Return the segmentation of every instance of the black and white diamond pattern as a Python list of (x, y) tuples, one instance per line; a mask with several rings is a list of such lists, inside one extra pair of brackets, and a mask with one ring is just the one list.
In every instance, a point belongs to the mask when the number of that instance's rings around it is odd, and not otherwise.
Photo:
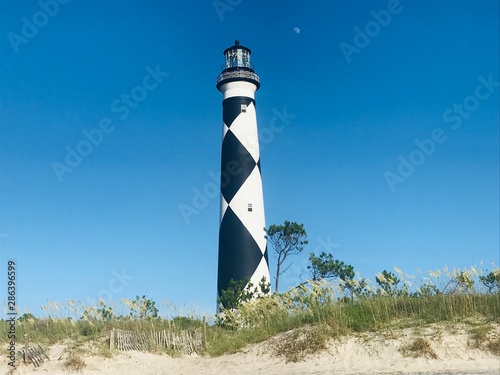
[[(238, 96), (228, 98), (223, 101), (223, 131), (221, 173), (221, 214), (219, 238), (218, 295), (227, 288), (231, 279), (236, 281), (249, 280), (256, 286), (264, 276), (270, 282), (266, 242), (264, 229), (265, 221), (257, 127), (254, 100), (247, 97)], [(241, 112), (244, 105), (245, 111)]]

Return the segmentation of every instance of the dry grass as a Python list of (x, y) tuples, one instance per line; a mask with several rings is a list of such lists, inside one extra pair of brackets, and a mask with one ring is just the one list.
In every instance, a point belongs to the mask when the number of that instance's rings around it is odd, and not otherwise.
[[(468, 269), (451, 271), (446, 268), (421, 275), (421, 281), (395, 268), (401, 284), (393, 294), (388, 294), (369, 281), (366, 285), (358, 280), (351, 280), (351, 294), (346, 295), (346, 286), (338, 280), (332, 282), (322, 281), (303, 284), (282, 294), (274, 294), (245, 303), (235, 310), (229, 310), (208, 321), (217, 323), (208, 325), (205, 354), (214, 356), (241, 351), (245, 346), (265, 341), (274, 337), (284, 337), (283, 342), (275, 342), (276, 354), (284, 357), (289, 361), (296, 361), (325, 347), (328, 339), (346, 335), (388, 331), (386, 336), (392, 339), (398, 330), (408, 328), (421, 328), (419, 336), (426, 337), (424, 330), (430, 325), (448, 323), (452, 331), (457, 324), (466, 324), (473, 327), (470, 345), (500, 355), (500, 334), (488, 331), (500, 321), (500, 292), (487, 291), (478, 279), (487, 273), (474, 267)], [(176, 308), (167, 304), (167, 309), (157, 318), (142, 318), (137, 306), (125, 299), (108, 307), (103, 300), (91, 306), (70, 300), (65, 303), (49, 302), (42, 307), (46, 316), (38, 318), (27, 312), (18, 320), (16, 328), (20, 337), (27, 335), (31, 344), (50, 345), (70, 341), (70, 354), (83, 355), (83, 351), (94, 351), (105, 358), (113, 355), (109, 350), (109, 333), (112, 328), (145, 333), (166, 330), (176, 332), (189, 329), (200, 329), (203, 324), (201, 317), (191, 312), (186, 316)], [(406, 353), (420, 354), (432, 358), (434, 352), (423, 342), (416, 342), (401, 349)], [(0, 344), (5, 343), (9, 328), (8, 322), (0, 320)], [(433, 342), (441, 338), (437, 336), (428, 338)], [(500, 269), (495, 267), (494, 274), (500, 273)]]
[(486, 348), (492, 353), (497, 356), (500, 356), (500, 337), (496, 337), (495, 339), (489, 340), (490, 341), (486, 344)]
[(409, 357), (423, 357), (431, 359), (436, 359), (438, 358), (436, 354), (428, 341), (422, 338), (415, 338), (412, 343), (402, 346), (399, 350), (404, 356)]
[(487, 340), (490, 332), (491, 332), (492, 328), (491, 324), (484, 324), (476, 327), (471, 328), (469, 332), (472, 334), (472, 338), (474, 341), (475, 346), (478, 347)]
[(272, 353), (276, 356), (285, 358), (286, 362), (297, 362), (303, 360), (309, 355), (316, 354), (327, 348), (328, 341), (331, 336), (330, 330), (328, 326), (320, 325), (318, 326), (309, 326), (287, 332), (280, 335), (272, 339), (269, 344)]
[(79, 372), (83, 370), (86, 366), (86, 364), (84, 360), (79, 356), (78, 355), (70, 354), (70, 355), (66, 360), (63, 365), (65, 369), (71, 372)]
[(500, 357), (500, 333), (498, 330), (494, 330), (492, 324), (481, 324), (470, 329), (469, 332), (471, 335), (471, 341), (469, 341), (469, 346), (473, 348), (490, 351), (492, 353)]
[(104, 358), (112, 358), (113, 354), (110, 349), (109, 346), (105, 346), (103, 345), (99, 347), (98, 352), (99, 355)]

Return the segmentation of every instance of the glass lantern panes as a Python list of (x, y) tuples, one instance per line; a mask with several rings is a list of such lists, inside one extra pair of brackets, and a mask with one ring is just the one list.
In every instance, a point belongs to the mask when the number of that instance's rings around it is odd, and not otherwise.
[(251, 67), (250, 62), (250, 55), (249, 51), (241, 49), (232, 49), (226, 52), (226, 68), (237, 67), (242, 67), (249, 68)]

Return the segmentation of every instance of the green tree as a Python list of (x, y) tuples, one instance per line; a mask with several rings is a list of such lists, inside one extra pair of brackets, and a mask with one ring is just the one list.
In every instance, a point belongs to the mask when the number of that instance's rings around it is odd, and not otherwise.
[(434, 284), (430, 283), (426, 283), (422, 285), (421, 285), (418, 290), (417, 293), (418, 296), (428, 296), (437, 295), (441, 294), (441, 292)]
[(37, 319), (32, 313), (26, 312), (18, 318), (18, 321), (22, 322), (31, 321), (36, 321)]
[(319, 256), (315, 256), (314, 252), (310, 254), (309, 260), (311, 264), (307, 267), (310, 271), (312, 280), (317, 281), (321, 279), (334, 279), (336, 278), (344, 281), (353, 279), (355, 275), (353, 266), (344, 263), (344, 262), (334, 259), (331, 253), (322, 252)]
[(115, 317), (114, 314), (113, 309), (111, 306), (107, 306), (103, 303), (101, 304), (100, 302), (97, 312), (103, 320), (108, 321), (114, 318)]
[(376, 275), (376, 282), (387, 295), (395, 296), (398, 292), (398, 285), (400, 281), (395, 275), (394, 273), (383, 270), (380, 274)]
[(131, 310), (130, 315), (132, 318), (144, 320), (154, 318), (158, 318), (158, 314), (159, 310), (155, 305), (155, 301), (151, 300), (144, 295), (142, 297), (136, 296), (135, 300), (131, 302), (131, 307), (130, 305)]
[(485, 275), (479, 276), (479, 281), (480, 279), (481, 283), (487, 287), (489, 292), (493, 294), (494, 293), (500, 291), (500, 269), (497, 269)]
[(307, 234), (304, 228), (303, 224), (299, 224), (295, 222), (285, 221), (283, 225), (271, 225), (268, 229), (264, 228), (266, 234), (266, 238), (271, 244), (277, 256), (277, 267), (275, 281), (275, 291), (278, 292), (279, 282), (279, 276), (287, 270), (282, 270), (282, 267), (285, 261), (289, 256), (301, 253), (308, 242), (307, 239)]
[(221, 291), (221, 294), (218, 299), (218, 303), (225, 309), (237, 309), (242, 303), (247, 302), (254, 298), (269, 294), (270, 290), (270, 284), (264, 276), (256, 287), (248, 279), (238, 281), (231, 279), (228, 288)]
[(331, 253), (322, 252), (318, 257), (313, 253), (310, 254), (309, 260), (311, 264), (307, 267), (310, 271), (312, 280), (317, 281), (323, 279), (337, 279), (341, 281), (341, 285), (345, 292), (348, 293), (351, 299), (362, 294), (367, 293), (366, 287), (369, 285), (367, 279), (355, 280), (355, 271), (353, 266), (345, 263), (342, 261), (334, 259)]
[(458, 271), (453, 273), (452, 277), (445, 287), (443, 288), (443, 292), (447, 294), (466, 293), (474, 290), (474, 281), (473, 274), (469, 271), (462, 271)]
[(242, 303), (248, 301), (251, 297), (251, 293), (244, 287), (248, 284), (248, 280), (241, 280), (237, 281), (233, 279), (231, 279), (227, 288), (221, 291), (221, 294), (218, 299), (218, 303), (225, 309), (236, 309)]

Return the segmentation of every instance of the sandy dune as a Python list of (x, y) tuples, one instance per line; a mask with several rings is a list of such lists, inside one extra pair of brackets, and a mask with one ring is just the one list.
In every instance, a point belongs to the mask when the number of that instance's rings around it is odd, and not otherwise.
[[(161, 374), (178, 375), (213, 375), (236, 374), (297, 375), (398, 373), (399, 374), (426, 373), (478, 374), (498, 374), (500, 370), (500, 358), (484, 348), (474, 348), (470, 336), (465, 329), (455, 327), (451, 333), (446, 327), (434, 327), (415, 331), (411, 329), (347, 337), (337, 340), (331, 340), (327, 349), (319, 353), (307, 356), (303, 362), (288, 362), (282, 357), (272, 354), (271, 342), (263, 343), (249, 347), (241, 353), (216, 357), (185, 356), (180, 358), (174, 358), (164, 355), (136, 352), (117, 353), (110, 358), (82, 354), (85, 366), (80, 373), (86, 375), (100, 374), (105, 375), (157, 375)], [(50, 359), (37, 368), (30, 365), (20, 364), (14, 374), (45, 374), (60, 375), (70, 373), (63, 367), (68, 354), (63, 345), (54, 345), (47, 353)], [(425, 339), (430, 345), (431, 355), (416, 357), (401, 354), (401, 349), (419, 337)], [(5, 374), (10, 370), (4, 357), (0, 366), (0, 373)], [(494, 334), (498, 336), (499, 330), (496, 325)]]

